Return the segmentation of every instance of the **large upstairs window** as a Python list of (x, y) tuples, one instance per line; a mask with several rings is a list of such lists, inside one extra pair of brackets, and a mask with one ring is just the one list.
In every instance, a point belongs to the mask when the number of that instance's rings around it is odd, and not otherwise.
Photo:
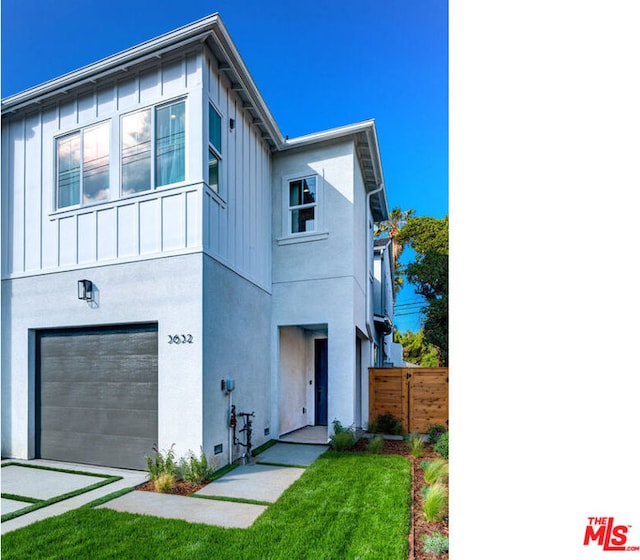
[(317, 180), (316, 175), (289, 181), (289, 233), (293, 234), (305, 232), (312, 232), (316, 230), (317, 210)]
[(56, 139), (56, 174), (57, 208), (63, 208), (88, 204), (107, 199), (109, 187), (109, 156), (110, 126), (108, 122), (85, 128)]
[(124, 115), (121, 122), (121, 139), (122, 193), (127, 195), (178, 182), (185, 181), (185, 104), (183, 100), (171, 104)]

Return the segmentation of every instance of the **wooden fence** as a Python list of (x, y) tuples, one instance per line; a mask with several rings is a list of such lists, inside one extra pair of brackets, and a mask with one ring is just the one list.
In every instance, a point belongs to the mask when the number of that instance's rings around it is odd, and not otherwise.
[(405, 431), (410, 432), (414, 431), (425, 433), (430, 424), (439, 424), (448, 427), (448, 368), (369, 368), (369, 418), (374, 419), (383, 414), (388, 413), (401, 420)]

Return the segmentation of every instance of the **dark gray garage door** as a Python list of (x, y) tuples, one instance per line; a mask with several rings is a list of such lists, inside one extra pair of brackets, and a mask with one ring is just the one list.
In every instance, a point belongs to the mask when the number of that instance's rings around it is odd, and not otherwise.
[(150, 453), (151, 447), (157, 440), (157, 325), (129, 326), (54, 330), (38, 332), (36, 339), (37, 362), (36, 377), (36, 454), (41, 458), (106, 466), (140, 469), (145, 469), (144, 455)]

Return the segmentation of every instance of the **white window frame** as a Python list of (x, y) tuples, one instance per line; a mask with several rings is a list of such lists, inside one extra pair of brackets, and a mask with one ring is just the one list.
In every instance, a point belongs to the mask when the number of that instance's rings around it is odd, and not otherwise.
[[(62, 211), (95, 205), (109, 201), (111, 197), (111, 188), (112, 144), (113, 128), (111, 118), (95, 122), (53, 137), (53, 141), (54, 151), (53, 155), (54, 161), (54, 203), (55, 211)], [(83, 203), (84, 187), (84, 138), (85, 132), (106, 124), (108, 128), (109, 139), (107, 143), (109, 149), (108, 158), (108, 166), (109, 188), (107, 189), (108, 195), (106, 199), (87, 203)], [(59, 172), (58, 143), (66, 138), (78, 134), (80, 135), (80, 194), (78, 203), (60, 207)]]
[[(292, 237), (313, 235), (320, 232), (320, 200), (321, 182), (319, 174), (307, 174), (309, 175), (295, 176), (285, 178), (284, 199), (284, 209), (286, 213), (286, 236)], [(290, 193), (291, 183), (311, 178), (315, 179), (316, 187), (316, 197), (315, 202), (291, 206), (290, 203)], [(304, 210), (302, 209), (314, 208), (314, 229), (300, 232), (292, 232), (292, 216), (294, 210)]]
[[(173, 187), (187, 183), (188, 177), (188, 144), (187, 140), (188, 136), (188, 107), (187, 98), (183, 96), (160, 103), (153, 104), (120, 114), (118, 118), (119, 124), (118, 153), (119, 181), (119, 191), (121, 199), (150, 192), (160, 188)], [(157, 173), (156, 164), (157, 149), (156, 140), (156, 115), (158, 110), (179, 103), (183, 103), (185, 112), (184, 135), (184, 176), (183, 180), (159, 186), (156, 185), (156, 177)], [(123, 118), (149, 110), (151, 114), (150, 125), (151, 144), (150, 159), (150, 184), (148, 189), (127, 193), (124, 192), (123, 170)]]
[[(207, 126), (206, 130), (207, 144), (206, 158), (207, 168), (207, 183), (210, 187), (217, 195), (222, 196), (222, 183), (221, 179), (222, 175), (221, 171), (223, 158), (222, 156), (223, 146), (224, 117), (221, 111), (216, 106), (213, 101), (209, 98), (207, 110)], [(219, 150), (212, 144), (209, 131), (210, 129), (210, 117), (209, 107), (217, 113), (220, 118), (220, 148)], [(217, 168), (217, 190), (209, 183), (209, 158), (210, 154), (214, 156), (218, 163)]]

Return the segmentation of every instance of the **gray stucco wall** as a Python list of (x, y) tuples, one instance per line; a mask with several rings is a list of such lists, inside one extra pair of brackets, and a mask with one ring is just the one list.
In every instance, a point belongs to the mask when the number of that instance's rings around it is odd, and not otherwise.
[[(215, 457), (220, 465), (228, 462), (229, 440), (228, 420), (229, 398), (221, 389), (221, 379), (234, 378), (235, 388), (231, 396), (238, 412), (254, 412), (252, 444), (255, 448), (277, 434), (264, 435), (264, 429), (270, 427), (270, 341), (271, 295), (212, 259), (204, 255), (203, 298), (203, 440), (206, 453), (212, 453), (215, 445), (223, 443), (223, 454)], [(235, 449), (234, 457), (239, 456), (244, 449), (240, 446)], [(243, 426), (239, 420), (238, 429)], [(244, 442), (242, 433), (239, 437)]]

